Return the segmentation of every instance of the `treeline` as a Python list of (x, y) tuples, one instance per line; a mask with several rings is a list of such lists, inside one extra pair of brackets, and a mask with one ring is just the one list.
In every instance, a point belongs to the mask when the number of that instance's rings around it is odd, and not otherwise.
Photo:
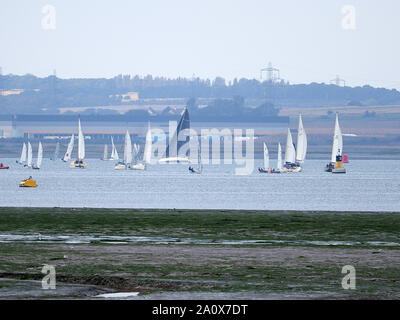
[(23, 93), (14, 95), (0, 96), (0, 113), (55, 113), (57, 108), (66, 107), (82, 107), (116, 105), (138, 103), (142, 102), (124, 102), (120, 95), (125, 93), (134, 91), (139, 92), (139, 98), (183, 98), (188, 99), (192, 97), (212, 99), (218, 99), (219, 103), (211, 103), (210, 107), (228, 108), (237, 107), (238, 103), (227, 106), (220, 102), (225, 99), (234, 100), (234, 97), (241, 97), (245, 99), (256, 99), (273, 102), (277, 106), (286, 105), (289, 101), (293, 104), (304, 105), (311, 102), (315, 105), (349, 104), (356, 105), (380, 105), (400, 103), (400, 91), (368, 86), (358, 87), (342, 87), (320, 83), (292, 85), (284, 82), (277, 83), (263, 82), (253, 79), (235, 79), (227, 83), (223, 78), (218, 77), (213, 80), (196, 78), (191, 79), (183, 78), (170, 79), (162, 77), (119, 76), (109, 79), (102, 78), (96, 79), (62, 79), (52, 76), (41, 78), (31, 75), (18, 76), (14, 75), (1, 75), (0, 80), (0, 90), (23, 89)]

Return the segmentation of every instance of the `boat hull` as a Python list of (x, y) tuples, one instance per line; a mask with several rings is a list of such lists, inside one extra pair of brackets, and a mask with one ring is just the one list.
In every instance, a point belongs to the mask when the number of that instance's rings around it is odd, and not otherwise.
[(346, 169), (342, 167), (338, 167), (340, 168), (336, 168), (332, 169), (332, 173), (335, 174), (344, 174), (346, 173)]
[(118, 164), (116, 165), (115, 165), (114, 169), (117, 170), (126, 170), (130, 168), (125, 164)]
[(138, 164), (132, 165), (130, 169), (135, 170), (146, 170), (146, 165), (142, 163), (136, 163)]
[(190, 160), (188, 158), (184, 157), (171, 157), (167, 158), (163, 158), (159, 160), (159, 163), (190, 163)]
[(27, 180), (22, 180), (19, 185), (19, 187), (25, 187), (36, 188), (38, 186), (35, 180), (31, 179), (25, 179)]
[(88, 164), (83, 161), (74, 161), (70, 163), (70, 168), (79, 168), (84, 169), (82, 168), (87, 168)]

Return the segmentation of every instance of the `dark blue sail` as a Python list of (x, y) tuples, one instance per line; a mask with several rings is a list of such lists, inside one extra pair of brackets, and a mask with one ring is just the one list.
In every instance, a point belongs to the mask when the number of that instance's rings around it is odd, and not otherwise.
[(189, 142), (190, 140), (189, 132), (185, 135), (185, 139), (183, 140), (178, 140), (178, 138), (183, 138), (183, 136), (179, 136), (182, 131), (186, 129), (190, 129), (190, 122), (188, 110), (186, 107), (182, 114), (181, 118), (179, 122), (176, 130), (172, 139), (171, 138), (167, 147), (165, 156), (166, 158), (170, 157), (183, 156), (189, 157), (189, 154), (181, 155), (179, 152), (180, 148), (185, 144)]

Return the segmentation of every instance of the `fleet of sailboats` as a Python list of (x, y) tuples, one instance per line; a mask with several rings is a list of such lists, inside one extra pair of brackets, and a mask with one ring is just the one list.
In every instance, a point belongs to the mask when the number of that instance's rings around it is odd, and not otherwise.
[[(277, 159), (277, 164), (276, 168), (271, 168), (270, 163), (270, 154), (266, 142), (263, 143), (263, 167), (258, 169), (260, 173), (276, 173), (299, 172), (302, 170), (302, 165), (306, 159), (307, 147), (307, 136), (304, 127), (301, 114), (299, 115), (296, 146), (293, 142), (293, 139), (290, 128), (288, 128), (284, 157), (284, 161), (282, 161), (282, 151), (281, 144), (278, 142)], [(152, 133), (149, 121), (147, 129), (142, 159), (139, 159), (140, 147), (137, 143), (132, 144), (131, 137), (127, 128), (125, 136), (123, 155), (123, 159), (115, 165), (115, 170), (124, 170), (128, 169), (137, 170), (145, 170), (147, 164), (151, 164), (152, 152)], [(161, 163), (180, 162), (190, 162), (187, 154), (183, 155), (179, 153), (180, 149), (185, 143), (189, 142), (191, 137), (188, 135), (184, 141), (178, 138), (183, 130), (190, 129), (190, 121), (188, 111), (186, 107), (181, 116), (179, 123), (168, 144), (164, 158), (158, 161)], [(325, 171), (335, 173), (346, 173), (346, 169), (343, 166), (343, 141), (341, 129), (339, 123), (338, 114), (336, 114), (334, 131), (330, 163), (326, 165)], [(16, 162), (28, 168), (40, 169), (43, 161), (43, 145), (39, 140), (36, 164), (33, 164), (32, 146), (30, 141), (22, 143), (22, 149), (20, 157)], [(86, 168), (85, 155), (85, 140), (81, 124), (80, 117), (78, 120), (78, 141), (77, 156), (76, 160), (70, 163), (70, 168)], [(104, 144), (104, 151), (102, 160), (119, 160), (119, 156), (114, 141), (113, 137), (111, 137), (111, 155), (108, 159), (108, 145)], [(74, 134), (72, 134), (65, 153), (62, 159), (65, 162), (70, 161), (74, 146)], [(190, 173), (202, 173), (203, 169), (201, 158), (200, 142), (199, 144), (198, 155), (198, 168), (189, 167)], [(53, 157), (50, 159), (54, 160), (58, 158), (61, 144), (57, 141)]]

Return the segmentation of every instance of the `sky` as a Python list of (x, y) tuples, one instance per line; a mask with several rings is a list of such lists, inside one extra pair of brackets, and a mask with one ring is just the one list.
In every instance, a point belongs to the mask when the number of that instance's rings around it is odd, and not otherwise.
[(338, 75), (350, 86), (369, 84), (373, 86), (400, 89), (400, 44), (399, 40), (400, 22), (400, 1), (396, 0), (281, 0), (140, 0), (84, 0), (0, 0), (0, 64), (3, 74), (32, 74), (42, 77), (50, 75), (55, 69), (59, 78), (86, 78), (101, 77), (110, 78), (119, 74), (164, 76), (169, 78), (186, 77), (214, 78), (220, 76), (228, 80), (236, 78), (260, 79), (260, 70), (270, 62), (280, 70), (280, 77), (291, 83), (329, 82)]

